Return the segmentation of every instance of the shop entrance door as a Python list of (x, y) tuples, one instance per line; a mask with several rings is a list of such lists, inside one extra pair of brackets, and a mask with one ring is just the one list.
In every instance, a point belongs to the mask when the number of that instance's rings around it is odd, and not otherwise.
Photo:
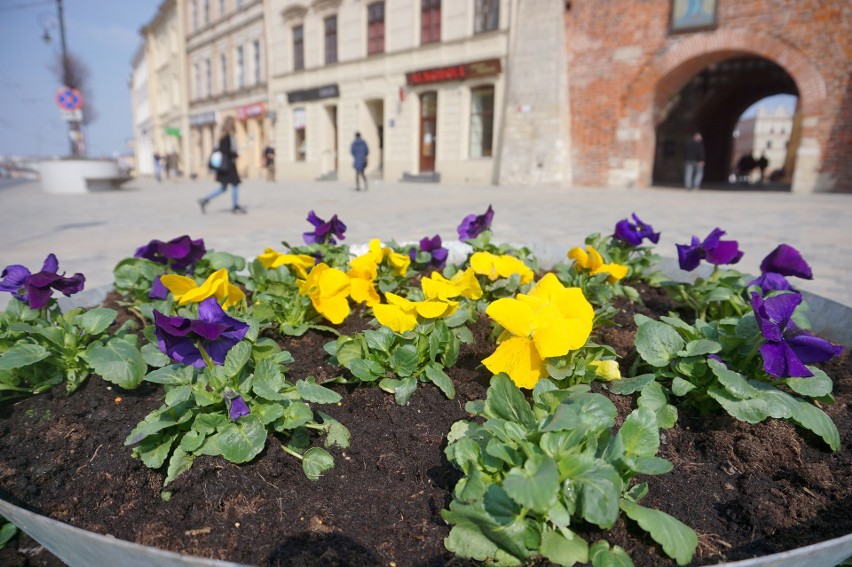
[(428, 172), (434, 172), (435, 168), (436, 142), (437, 96), (437, 92), (432, 91), (421, 94), (420, 99), (420, 135), (419, 170), (421, 173)]

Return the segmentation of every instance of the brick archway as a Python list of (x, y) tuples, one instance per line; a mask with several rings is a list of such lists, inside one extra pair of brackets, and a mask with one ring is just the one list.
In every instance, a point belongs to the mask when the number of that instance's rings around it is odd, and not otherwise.
[(621, 126), (634, 133), (631, 139), (622, 141), (621, 155), (638, 158), (638, 180), (641, 185), (650, 185), (655, 149), (655, 129), (663, 107), (672, 95), (676, 93), (695, 75), (712, 64), (736, 57), (755, 56), (764, 58), (775, 63), (787, 72), (796, 84), (802, 116), (802, 138), (809, 141), (808, 151), (798, 153), (793, 191), (814, 191), (809, 181), (819, 168), (820, 159), (814, 152), (812, 125), (818, 123), (826, 93), (825, 81), (813, 63), (801, 52), (769, 35), (748, 30), (727, 28), (708, 33), (698, 34), (676, 41), (642, 68), (626, 90), (622, 109)]

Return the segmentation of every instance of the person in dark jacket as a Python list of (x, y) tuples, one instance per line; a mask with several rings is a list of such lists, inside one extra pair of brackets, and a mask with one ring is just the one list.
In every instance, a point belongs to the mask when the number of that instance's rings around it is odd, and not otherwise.
[(236, 160), (238, 155), (233, 137), (235, 130), (235, 122), (233, 117), (228, 116), (223, 123), (218, 148), (222, 154), (222, 165), (216, 170), (216, 179), (221, 185), (219, 189), (215, 190), (207, 196), (199, 200), (202, 213), (206, 213), (206, 207), (210, 200), (226, 192), (228, 183), (232, 188), (232, 213), (246, 213), (247, 211), (239, 205), (239, 185), (241, 181), (236, 168)]
[(686, 143), (685, 182), (685, 186), (687, 190), (699, 190), (703, 178), (703, 174), (705, 161), (705, 151), (702, 136), (699, 132), (695, 132), (692, 138)]
[(351, 145), (351, 153), (354, 160), (353, 164), (356, 174), (356, 191), (360, 191), (360, 179), (363, 179), (364, 183), (364, 190), (367, 191), (367, 180), (364, 172), (367, 165), (367, 158), (369, 151), (367, 144), (361, 137), (360, 132), (355, 132), (355, 139)]

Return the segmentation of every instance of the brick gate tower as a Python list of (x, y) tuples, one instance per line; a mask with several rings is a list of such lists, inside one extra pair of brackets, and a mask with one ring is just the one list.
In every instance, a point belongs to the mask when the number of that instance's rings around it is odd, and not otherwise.
[(733, 149), (731, 134), (741, 113), (758, 100), (778, 93), (798, 96), (787, 174), (794, 192), (852, 192), (852, 40), (850, 34), (852, 13), (846, 0), (647, 0), (638, 3), (622, 0), (568, 0), (564, 5), (571, 140), (571, 167), (574, 185), (644, 186), (677, 182), (682, 167), (684, 142), (697, 130), (703, 134), (707, 151), (705, 178), (711, 183), (726, 180)]

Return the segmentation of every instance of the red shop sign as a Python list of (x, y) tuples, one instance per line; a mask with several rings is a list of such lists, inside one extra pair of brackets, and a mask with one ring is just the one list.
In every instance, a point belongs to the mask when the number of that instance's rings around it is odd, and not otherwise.
[(407, 85), (412, 86), (458, 80), (472, 79), (495, 75), (501, 73), (501, 64), (499, 59), (492, 59), (477, 62), (423, 70), (407, 73), (406, 77)]
[(261, 102), (243, 106), (236, 109), (236, 115), (239, 120), (245, 120), (249, 118), (265, 115), (266, 111), (265, 103)]

